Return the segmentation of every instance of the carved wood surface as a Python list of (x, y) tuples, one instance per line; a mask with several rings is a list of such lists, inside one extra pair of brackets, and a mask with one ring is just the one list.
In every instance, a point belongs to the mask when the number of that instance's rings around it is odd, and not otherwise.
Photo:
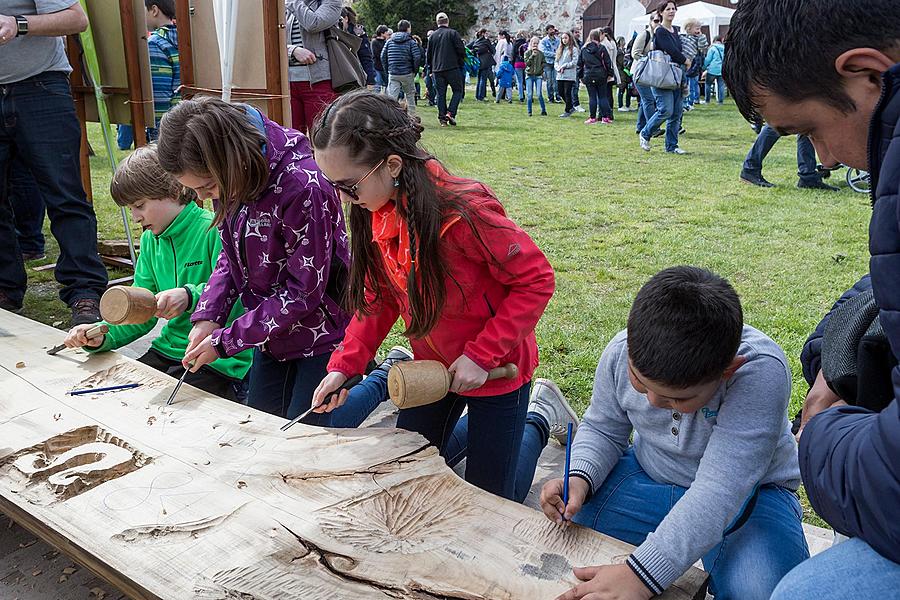
[[(537, 511), (484, 493), (460, 479), (419, 435), (395, 429), (326, 430), (298, 424), (286, 433), (278, 430), (284, 420), (222, 400), (185, 385), (172, 406), (164, 406), (175, 380), (116, 353), (90, 356), (71, 350), (50, 358), (44, 351), (61, 340), (62, 332), (0, 310), (0, 510), (134, 598), (164, 599), (413, 598), (551, 599), (576, 583), (570, 567), (623, 561), (632, 547), (581, 527), (558, 528)], [(693, 598), (705, 576), (693, 569), (662, 597)], [(141, 387), (121, 392), (68, 396), (71, 389), (139, 382)]]

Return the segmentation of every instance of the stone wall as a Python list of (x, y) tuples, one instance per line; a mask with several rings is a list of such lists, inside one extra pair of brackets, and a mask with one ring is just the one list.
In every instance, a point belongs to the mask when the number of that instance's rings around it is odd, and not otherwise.
[[(477, 15), (476, 26), (468, 33), (471, 38), (477, 30), (483, 27), (488, 29), (493, 37), (500, 29), (508, 29), (513, 35), (521, 28), (531, 33), (542, 32), (547, 24), (553, 24), (561, 31), (569, 30), (576, 26), (580, 27), (585, 10), (592, 4), (594, 0), (473, 0)], [(631, 19), (646, 13), (645, 5), (651, 4), (654, 0), (616, 0), (615, 27), (616, 35), (626, 35), (630, 33), (629, 26)]]
[(586, 7), (591, 4), (592, 0), (474, 0), (477, 17), (476, 25), (472, 33), (483, 27), (494, 33), (500, 29), (507, 29), (513, 34), (521, 28), (529, 32), (543, 31), (545, 26), (552, 23), (561, 31), (568, 30), (581, 23), (581, 17)]

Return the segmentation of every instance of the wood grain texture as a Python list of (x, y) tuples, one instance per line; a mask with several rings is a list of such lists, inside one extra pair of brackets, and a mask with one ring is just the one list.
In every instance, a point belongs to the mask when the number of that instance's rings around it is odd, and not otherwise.
[[(116, 353), (89, 356), (81, 351), (49, 358), (44, 351), (61, 340), (61, 332), (0, 310), (0, 510), (134, 598), (161, 599), (417, 598), (514, 599), (552, 598), (575, 584), (571, 566), (622, 562), (632, 547), (581, 527), (558, 528), (534, 510), (484, 493), (457, 477), (419, 435), (395, 429), (328, 430), (299, 424), (287, 432), (278, 431), (284, 420), (216, 398), (185, 385), (174, 405), (164, 406), (175, 380)], [(126, 379), (145, 382), (141, 387), (123, 392), (71, 397), (65, 393), (88, 382), (99, 385)], [(705, 576), (693, 569), (662, 597), (676, 599), (693, 598)]]

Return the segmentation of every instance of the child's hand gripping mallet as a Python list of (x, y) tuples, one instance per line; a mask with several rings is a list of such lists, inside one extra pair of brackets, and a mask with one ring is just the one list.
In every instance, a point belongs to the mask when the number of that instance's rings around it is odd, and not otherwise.
[[(87, 330), (85, 333), (86, 339), (94, 339), (108, 333), (109, 329), (107, 325), (103, 324), (99, 324)], [(47, 352), (48, 355), (55, 355), (67, 347), (65, 343), (52, 347)]]
[[(432, 360), (415, 360), (395, 363), (391, 368), (388, 375), (388, 389), (391, 400), (399, 408), (410, 408), (434, 403), (445, 397), (449, 392), (452, 380), (450, 373), (441, 362)], [(511, 362), (503, 366), (495, 368), (489, 371), (487, 379), (492, 380), (501, 378), (512, 379), (518, 377), (518, 367)]]
[(362, 381), (362, 375), (355, 375), (349, 379), (337, 389), (326, 395), (321, 405), (311, 406), (308, 410), (302, 413), (281, 427), (280, 430), (285, 431), (310, 414), (318, 407), (328, 403), (330, 400), (344, 390), (348, 390)]

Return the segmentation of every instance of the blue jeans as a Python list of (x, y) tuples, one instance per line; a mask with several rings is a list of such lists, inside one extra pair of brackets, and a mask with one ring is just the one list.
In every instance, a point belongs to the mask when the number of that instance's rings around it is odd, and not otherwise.
[(788, 573), (780, 582), (771, 596), (771, 600), (843, 600), (849, 598), (864, 598), (868, 599), (896, 597), (900, 573), (900, 565), (880, 555), (861, 539), (854, 538), (834, 546), (802, 563)]
[(683, 114), (682, 95), (681, 88), (670, 90), (651, 88), (656, 111), (650, 115), (646, 124), (641, 132), (641, 136), (648, 140), (665, 120), (666, 123), (665, 148), (667, 152), (671, 152), (678, 147), (678, 135), (681, 125), (681, 118)]
[(546, 113), (546, 107), (544, 97), (542, 91), (542, 78), (539, 76), (528, 76), (526, 82), (527, 111), (529, 115), (532, 114), (533, 99), (536, 88), (536, 90), (542, 113)]
[(519, 101), (522, 102), (525, 98), (525, 68), (516, 68), (515, 71), (516, 80), (518, 88)]
[[(638, 117), (636, 127), (636, 132), (640, 133), (649, 119), (655, 112), (655, 101), (653, 95), (652, 88), (634, 83), (639, 95)], [(654, 131), (650, 133), (656, 133)]]
[[(761, 176), (762, 170), (762, 164), (765, 158), (775, 144), (781, 137), (775, 129), (766, 124), (760, 132), (745, 159), (742, 172), (750, 175)], [(816, 169), (817, 161), (814, 147), (808, 137), (803, 135), (797, 135), (797, 153), (798, 175), (801, 182), (809, 184), (821, 181), (821, 176)]]
[(449, 441), (464, 407), (468, 406), (467, 460), (465, 477), (466, 481), (486, 491), (511, 500), (516, 492), (516, 473), (525, 424), (530, 388), (530, 382), (511, 392), (496, 396), (466, 397), (451, 393), (438, 402), (418, 407), (399, 410), (397, 427), (420, 433), (433, 445), (439, 448), (442, 456), (446, 458)]
[(611, 118), (612, 113), (607, 94), (608, 83), (600, 78), (585, 78), (585, 84), (589, 97), (590, 118)]
[[(327, 373), (327, 366), (331, 353), (320, 354), (312, 357), (283, 361), (278, 361), (267, 354), (255, 349), (249, 375), (249, 390), (247, 396), (247, 406), (284, 418), (292, 419), (311, 407), (313, 392)], [(332, 421), (332, 413), (312, 413), (301, 421), (307, 425), (330, 426)]]
[(386, 73), (381, 71), (376, 70), (375, 75), (375, 83), (373, 91), (376, 93), (381, 93), (386, 92), (388, 83), (388, 77)]
[(712, 88), (715, 83), (716, 86), (716, 96), (719, 104), (723, 104), (725, 96), (725, 86), (724, 79), (721, 75), (717, 76), (707, 73), (706, 79), (705, 98), (706, 102), (709, 103), (711, 99)]
[(689, 93), (685, 100), (685, 106), (692, 106), (698, 103), (700, 95), (699, 79), (699, 75), (688, 77), (687, 81), (689, 89)]
[[(710, 573), (711, 589), (717, 600), (766, 600), (783, 576), (809, 556), (801, 522), (802, 509), (795, 493), (772, 484), (759, 487), (755, 504), (743, 525), (731, 532), (702, 557), (704, 569)], [(629, 447), (600, 487), (573, 519), (577, 523), (637, 546), (657, 527), (688, 489), (675, 485), (658, 483), (647, 475)]]
[(45, 249), (45, 240), (42, 229), (46, 211), (44, 201), (39, 188), (30, 170), (19, 155), (13, 161), (9, 173), (9, 197), (15, 219), (15, 233), (22, 253), (37, 254), (43, 254)]
[[(464, 97), (465, 88), (464, 85), (464, 75), (462, 70), (452, 70), (448, 71), (435, 72), (434, 74), (437, 97), (438, 119), (444, 121), (448, 114), (455, 119), (459, 105)], [(452, 95), (448, 108), (447, 99), (447, 91), (448, 85), (452, 91)]]
[(557, 74), (553, 64), (551, 63), (545, 63), (543, 70), (543, 79), (546, 84), (548, 101), (560, 101), (557, 82)]
[[(515, 484), (513, 500), (519, 503), (523, 503), (530, 490), (533, 481), (538, 459), (546, 446), (550, 435), (549, 426), (544, 418), (537, 413), (527, 412), (521, 447), (517, 461), (515, 475)], [(453, 467), (467, 456), (468, 432), (468, 414), (461, 417), (456, 425), (448, 442), (445, 454), (449, 466)]]
[(76, 115), (67, 75), (61, 72), (46, 72), (20, 82), (0, 85), (0, 288), (14, 304), (21, 304), (25, 293), (27, 278), (17, 240), (9, 193), (13, 161), (18, 157), (31, 172), (45, 202), (51, 230), (59, 245), (60, 251), (55, 270), (56, 280), (61, 284), (60, 299), (69, 305), (82, 298), (99, 298), (106, 288), (107, 274), (97, 252), (97, 221), (92, 205), (87, 201), (80, 177), (80, 151), (81, 131)]
[(580, 88), (581, 83), (580, 80), (576, 79), (572, 87), (571, 96), (571, 101), (573, 106), (580, 106), (580, 100), (579, 96)]
[(486, 99), (488, 82), (492, 74), (490, 68), (486, 69), (480, 69), (478, 72), (478, 80), (477, 80), (475, 96), (476, 100), (482, 100)]
[(360, 426), (366, 419), (388, 396), (388, 388), (387, 384), (388, 374), (379, 369), (374, 369), (363, 381), (350, 389), (345, 404), (332, 412), (332, 427), (343, 428), (355, 428)]

